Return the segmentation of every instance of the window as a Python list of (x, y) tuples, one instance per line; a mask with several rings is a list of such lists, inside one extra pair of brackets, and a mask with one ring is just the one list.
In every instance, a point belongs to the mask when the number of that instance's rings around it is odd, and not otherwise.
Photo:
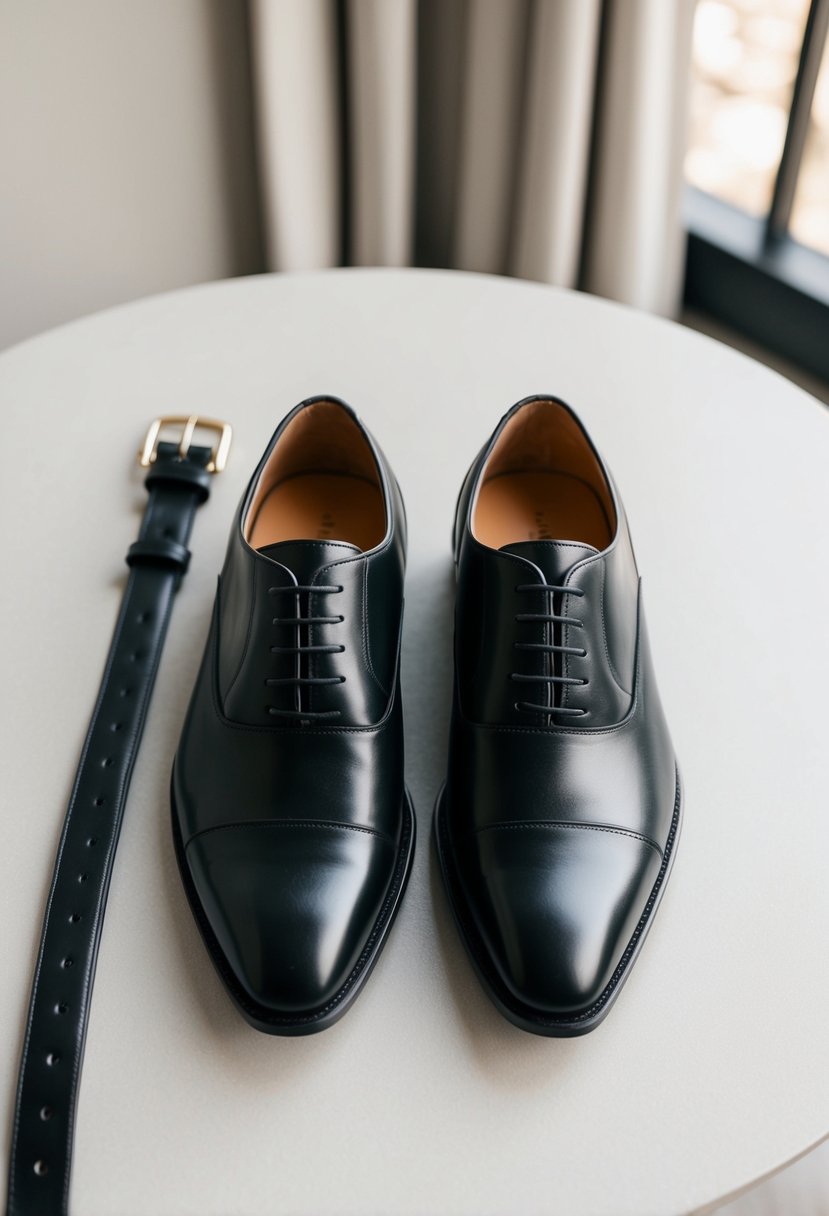
[(685, 301), (829, 381), (829, 52), (829, 0), (699, 0), (695, 18), (686, 201), (689, 241)]

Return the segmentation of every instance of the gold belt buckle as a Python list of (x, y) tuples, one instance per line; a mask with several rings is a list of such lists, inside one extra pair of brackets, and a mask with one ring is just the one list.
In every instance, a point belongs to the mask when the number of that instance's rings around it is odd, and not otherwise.
[(225, 468), (232, 440), (232, 427), (225, 422), (194, 415), (187, 416), (160, 416), (153, 420), (148, 429), (143, 445), (138, 454), (138, 461), (141, 467), (148, 468), (157, 460), (158, 446), (162, 430), (169, 427), (180, 428), (180, 436), (178, 448), (179, 454), (182, 459), (187, 457), (196, 429), (211, 431), (219, 437), (212, 447), (210, 460), (206, 467), (207, 472), (219, 474)]

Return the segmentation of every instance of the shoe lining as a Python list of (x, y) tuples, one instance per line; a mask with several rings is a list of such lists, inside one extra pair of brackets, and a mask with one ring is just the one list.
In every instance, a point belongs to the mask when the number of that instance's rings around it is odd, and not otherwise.
[(372, 449), (351, 414), (335, 401), (318, 401), (302, 410), (284, 429), (260, 475), (244, 525), (245, 540), (257, 549), (288, 540), (327, 540), (351, 543), (365, 552), (381, 543), (386, 533), (386, 510), (380, 475)]
[[(379, 487), (348, 474), (307, 473), (294, 476), (276, 485), (262, 501), (250, 530), (249, 543), (257, 549), (285, 540), (328, 540), (349, 542), (364, 551), (378, 544), (378, 520), (383, 521), (383, 498)], [(381, 524), (380, 541), (384, 530)]]
[(504, 427), (488, 459), (472, 516), (472, 532), (478, 541), (497, 550), (510, 543), (531, 540), (567, 540), (590, 545), (602, 552), (613, 541), (616, 523), (611, 492), (599, 462), (580, 426), (560, 403), (544, 399), (524, 406)]

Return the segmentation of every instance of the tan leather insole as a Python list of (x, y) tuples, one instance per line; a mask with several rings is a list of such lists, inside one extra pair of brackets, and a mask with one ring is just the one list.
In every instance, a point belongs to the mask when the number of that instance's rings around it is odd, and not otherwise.
[(475, 510), (473, 530), (477, 540), (497, 550), (505, 545), (528, 540), (569, 540), (589, 544), (601, 551), (611, 543), (612, 535), (605, 513), (596, 494), (583, 480), (561, 472), (518, 472), (498, 475), (485, 482), (481, 488)]
[(326, 540), (350, 542), (362, 550), (371, 549), (381, 542), (385, 534), (385, 516), (382, 493), (379, 485), (351, 476), (329, 473), (308, 473), (291, 477), (274, 487), (262, 501), (248, 536), (251, 546), (258, 549), (278, 542), (290, 540)]

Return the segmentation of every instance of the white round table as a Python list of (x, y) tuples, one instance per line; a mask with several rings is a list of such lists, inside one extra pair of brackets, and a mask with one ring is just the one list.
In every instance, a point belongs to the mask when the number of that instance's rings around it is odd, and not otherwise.
[[(72, 1197), (73, 1214), (295, 1214), (661, 1216), (704, 1208), (800, 1154), (829, 1131), (829, 881), (829, 657), (828, 620), (829, 416), (810, 396), (747, 358), (681, 327), (586, 296), (504, 279), (443, 272), (342, 271), (252, 278), (191, 289), (106, 312), (25, 343), (0, 357), (2, 566), (3, 978), (0, 997), (4, 1155), (34, 951), (60, 824), (120, 597), (144, 494), (133, 453), (154, 414), (197, 412), (232, 422), (235, 448), (194, 528), (192, 566), (180, 591), (130, 795), (100, 954), (80, 1101)], [(660, 685), (684, 774), (688, 804), (676, 868), (642, 957), (606, 1023), (585, 1039), (553, 1040), (526, 1035), (503, 1020), (478, 986), (449, 916), (430, 841), (432, 805), (444, 771), (451, 684), (451, 518), (462, 474), (504, 410), (518, 398), (542, 390), (562, 396), (580, 412), (622, 487), (643, 576)], [(302, 397), (328, 391), (351, 401), (377, 435), (401, 481), (411, 523), (403, 672), (408, 773), (420, 832), (412, 881), (389, 943), (363, 995), (341, 1023), (317, 1037), (282, 1040), (253, 1032), (232, 1009), (204, 949), (177, 876), (167, 808), (170, 767), (204, 640), (233, 508), (278, 419)]]

